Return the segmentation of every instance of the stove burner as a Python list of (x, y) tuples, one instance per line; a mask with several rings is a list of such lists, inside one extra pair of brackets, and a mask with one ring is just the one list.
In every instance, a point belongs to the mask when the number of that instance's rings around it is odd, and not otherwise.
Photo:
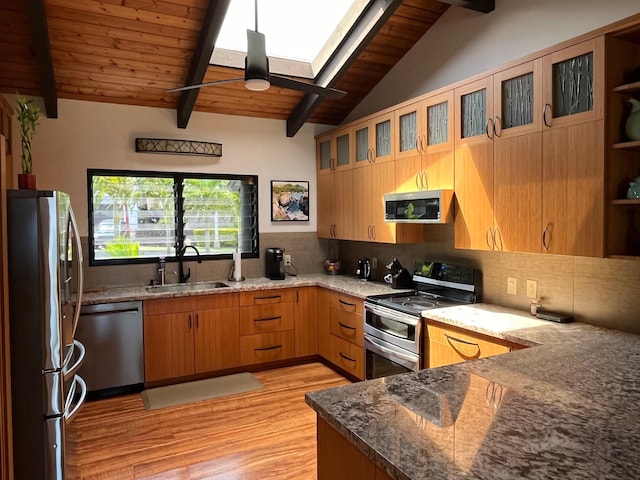
[(427, 301), (426, 300), (416, 299), (408, 299), (405, 301), (401, 302), (401, 305), (409, 307), (415, 307), (424, 308), (424, 309), (433, 307), (437, 304), (436, 303)]

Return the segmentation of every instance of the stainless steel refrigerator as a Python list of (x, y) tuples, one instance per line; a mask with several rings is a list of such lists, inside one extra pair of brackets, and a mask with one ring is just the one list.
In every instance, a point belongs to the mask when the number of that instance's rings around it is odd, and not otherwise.
[(74, 338), (79, 317), (82, 292), (82, 254), (77, 227), (68, 194), (52, 191), (19, 190), (8, 192), (8, 246), (12, 417), (14, 470), (16, 480), (30, 479), (56, 480), (65, 478), (65, 428), (83, 403), (86, 395), (86, 384), (76, 373), (84, 358), (84, 346)]

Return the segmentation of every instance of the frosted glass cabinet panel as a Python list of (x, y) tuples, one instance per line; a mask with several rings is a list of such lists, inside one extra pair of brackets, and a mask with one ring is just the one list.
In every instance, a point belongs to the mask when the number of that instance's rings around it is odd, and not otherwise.
[(543, 123), (545, 128), (550, 128), (604, 119), (604, 37), (598, 37), (547, 55), (542, 59), (543, 85)]
[(317, 171), (319, 175), (329, 174), (338, 170), (351, 169), (353, 160), (353, 146), (351, 140), (351, 128), (345, 128), (316, 138), (316, 153)]
[(441, 144), (449, 141), (449, 102), (443, 102), (438, 104), (427, 107), (427, 145), (430, 146)]
[(375, 153), (376, 157), (382, 157), (387, 156), (391, 154), (391, 120), (388, 119), (376, 124), (375, 127), (376, 136)]
[(351, 137), (353, 156), (354, 160), (351, 165), (354, 167), (365, 167), (371, 164), (393, 160), (393, 142), (392, 138), (393, 126), (393, 112), (366, 120), (351, 127)]
[(461, 100), (461, 115), (460, 120), (461, 124), (462, 138), (467, 138), (485, 134), (487, 126), (487, 113), (486, 90), (482, 89), (468, 94), (462, 95)]
[(370, 158), (369, 135), (369, 129), (368, 125), (365, 125), (360, 128), (358, 127), (354, 128), (355, 134), (355, 159), (356, 163), (361, 162), (368, 162)]
[(399, 117), (398, 127), (400, 135), (399, 136), (399, 147), (401, 152), (415, 149), (417, 144), (417, 118), (418, 112), (414, 111), (406, 114)]
[(336, 137), (336, 168), (349, 165), (351, 160), (350, 147), (350, 136), (348, 132), (346, 134), (340, 135)]
[(501, 121), (503, 130), (519, 126), (527, 125), (533, 123), (533, 83), (534, 79), (533, 72), (507, 80), (503, 82), (501, 92), (502, 98)]

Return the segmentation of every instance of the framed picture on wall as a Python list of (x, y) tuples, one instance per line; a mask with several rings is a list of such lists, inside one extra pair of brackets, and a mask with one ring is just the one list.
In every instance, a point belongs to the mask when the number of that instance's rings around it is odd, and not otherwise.
[(273, 222), (296, 221), (309, 221), (309, 181), (291, 181), (271, 180), (272, 213), (271, 217)]

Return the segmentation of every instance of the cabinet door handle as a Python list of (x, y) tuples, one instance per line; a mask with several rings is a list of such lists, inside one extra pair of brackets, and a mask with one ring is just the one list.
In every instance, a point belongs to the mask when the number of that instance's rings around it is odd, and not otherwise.
[(189, 314), (188, 319), (189, 329), (192, 329), (192, 314)]
[(347, 302), (342, 300), (343, 299), (339, 299), (339, 303), (340, 303), (347, 306), (356, 308), (356, 304)]
[(283, 318), (280, 316), (276, 316), (272, 317), (268, 317), (260, 318), (253, 319), (254, 322), (258, 322), (271, 321), (277, 320)]
[(415, 176), (415, 181), (416, 189), (418, 190), (422, 190), (421, 183), (422, 185), (422, 180), (421, 176), (422, 172), (418, 172)]
[[(489, 250), (495, 250), (495, 238), (492, 231), (491, 227), (488, 227), (485, 234), (485, 239), (487, 246)], [(490, 239), (491, 236), (491, 241)]]
[(371, 239), (374, 240), (376, 239), (376, 236), (375, 225), (372, 225), (371, 228), (372, 234)]
[(254, 351), (258, 352), (259, 351), (264, 351), (273, 350), (277, 349), (282, 348), (282, 345), (273, 345), (275, 346), (264, 347), (254, 348)]
[(341, 322), (339, 322), (339, 324), (342, 328), (350, 330), (356, 330), (356, 327), (353, 327), (345, 324)]
[(372, 239), (372, 229), (371, 231), (372, 226), (370, 225), (368, 225), (368, 238), (371, 239)]
[(339, 355), (344, 359), (355, 363), (356, 361), (356, 360), (346, 355), (341, 352), (339, 352)]
[(199, 327), (199, 315), (197, 312), (195, 315), (195, 326), (197, 330)]
[(496, 137), (500, 137), (501, 135), (502, 130), (501, 119), (499, 116), (496, 116), (494, 120), (494, 126), (493, 124), (494, 134)]
[(501, 251), (503, 250), (503, 245), (501, 233), (498, 227), (497, 226), (494, 230), (493, 241), (494, 239), (494, 250)]
[(281, 298), (281, 295), (270, 295), (272, 296), (256, 297), (255, 296), (255, 300), (264, 300), (277, 299)]
[(421, 171), (422, 183), (422, 190), (429, 190), (428, 177), (427, 172), (424, 170)]
[(546, 115), (548, 108), (552, 108), (550, 104), (545, 104), (543, 107), (542, 118), (543, 116), (543, 122), (545, 126), (550, 127), (551, 127), (551, 123), (547, 121), (547, 115)]
[(542, 235), (542, 243), (544, 251), (547, 252), (549, 251), (549, 246), (547, 241), (548, 235), (549, 234), (550, 235), (549, 229), (549, 225), (547, 225), (544, 229)]
[[(488, 120), (487, 118), (486, 130), (486, 134), (489, 139), (493, 139), (493, 134), (489, 133), (492, 132), (494, 132), (494, 126), (493, 121), (490, 117)], [(491, 123), (491, 129), (489, 125), (489, 124)]]
[(420, 139), (421, 149), (421, 153), (426, 153), (426, 137), (427, 136), (423, 135), (419, 137)]

